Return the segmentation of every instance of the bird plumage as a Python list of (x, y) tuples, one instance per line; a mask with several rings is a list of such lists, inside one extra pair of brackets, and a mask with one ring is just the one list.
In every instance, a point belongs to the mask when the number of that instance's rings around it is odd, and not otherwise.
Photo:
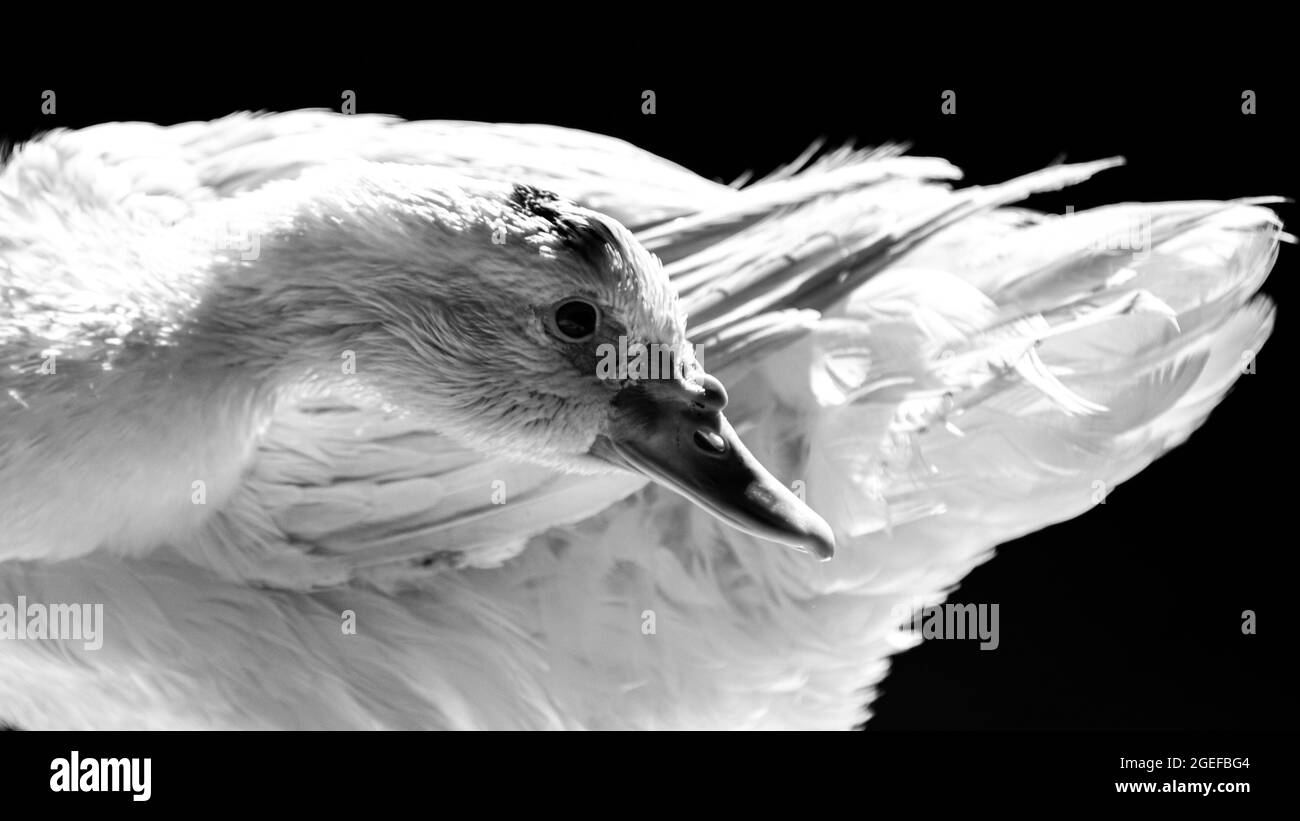
[[(896, 150), (831, 152), (741, 190), (718, 185), (616, 140), (551, 127), (424, 123), (302, 112), (165, 127), (123, 123), (49, 135), (20, 149), (0, 173), (0, 366), (0, 495), (5, 499), (0, 600), (103, 601), (106, 641), (100, 651), (56, 641), (0, 641), (0, 717), (26, 727), (847, 727), (859, 722), (892, 652), (908, 644), (894, 617), (900, 604), (937, 600), (999, 543), (1077, 514), (1198, 427), (1269, 333), (1273, 307), (1254, 295), (1274, 260), (1281, 228), (1264, 202), (1119, 205), (1058, 218), (1005, 207), (1031, 193), (1081, 181), (1113, 163), (1055, 167), (996, 187), (951, 189), (959, 172), (940, 160), (901, 157)], [(787, 484), (798, 481), (837, 533), (838, 557), (825, 565), (730, 528), (678, 496), (633, 475), (562, 473), (526, 460), (488, 423), (434, 431), (407, 396), (376, 396), (312, 378), (287, 397), (221, 391), (226, 378), (198, 379), (210, 356), (152, 383), (124, 340), (137, 332), (164, 340), (201, 301), (192, 288), (218, 255), (231, 266), (278, 272), (212, 319), (249, 342), (243, 372), (271, 369), (256, 347), (301, 339), (255, 323), (318, 289), (292, 278), (303, 254), (242, 260), (239, 246), (212, 253), (211, 236), (293, 234), (276, 204), (319, 190), (390, 201), (402, 192), (482, 187), (476, 246), (491, 250), (495, 219), (510, 218), (520, 238), (529, 235), (529, 208), (507, 208), (517, 182), (548, 189), (628, 226), (664, 263), (706, 367), (729, 385), (728, 414), (762, 462)], [(315, 209), (322, 254), (348, 262), (401, 258), (392, 223), (357, 234), (370, 208)], [(59, 380), (95, 395), (106, 363), (125, 388), (106, 402), (62, 398), (38, 421), (29, 421), (31, 400), (55, 389), (40, 356), (56, 346)], [(413, 327), (410, 275), (393, 275), (375, 312), (400, 330)], [(594, 217), (637, 271), (653, 265), (617, 223)], [(193, 479), (205, 477), (214, 489), (205, 506), (190, 505)], [(381, 384), (419, 389), (418, 374), (397, 371)], [(509, 380), (481, 361), (469, 370), (499, 386)], [(128, 427), (103, 424), (125, 412), (148, 415)], [(447, 250), (448, 237), (418, 236), (427, 251)], [(289, 353), (338, 360), (332, 346)], [(339, 630), (344, 611), (356, 614), (355, 636)], [(15, 516), (14, 498), (45, 514)], [(110, 462), (108, 452), (156, 456)], [(338, 318), (311, 313), (312, 328)], [(195, 520), (168, 519), (185, 505)]]

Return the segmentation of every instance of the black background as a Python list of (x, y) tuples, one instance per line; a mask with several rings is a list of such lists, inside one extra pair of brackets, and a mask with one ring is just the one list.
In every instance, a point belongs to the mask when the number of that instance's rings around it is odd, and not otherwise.
[[(1291, 658), (1296, 643), (1290, 591), (1298, 569), (1290, 527), (1296, 503), (1292, 498), (1295, 249), (1287, 247), (1265, 289), (1280, 305), (1278, 329), (1249, 374), (1192, 440), (1110, 494), (1106, 504), (1073, 521), (1006, 545), (961, 585), (959, 600), (1001, 604), (1001, 643), (996, 652), (980, 652), (974, 642), (930, 642), (897, 658), (868, 729), (1297, 729)], [(992, 83), (968, 78), (960, 71), (932, 79), (892, 76), (864, 81), (832, 73), (762, 82), (723, 75), (684, 81), (647, 71), (624, 82), (536, 67), (524, 80), (431, 82), (337, 75), (232, 82), (164, 91), (155, 77), (142, 82), (40, 81), (0, 88), (0, 137), (20, 142), (43, 130), (115, 120), (187, 121), (243, 110), (338, 107), (343, 88), (356, 91), (358, 111), (426, 118), (555, 123), (619, 136), (713, 178), (729, 181), (748, 169), (761, 173), (791, 159), (817, 137), (868, 144), (907, 140), (915, 154), (945, 156), (966, 171), (968, 183), (994, 183), (1054, 162), (1124, 155), (1130, 164), (1078, 187), (1029, 201), (1043, 210), (1081, 209), (1113, 201), (1201, 199), (1297, 194), (1296, 158), (1289, 122), (1297, 106), (1297, 92), (1248, 66), (1209, 83), (1147, 74), (1085, 82), (1068, 76)], [(57, 91), (57, 115), (40, 115), (41, 90)], [(957, 114), (940, 114), (943, 90), (957, 91)], [(1257, 613), (1258, 635), (1241, 634), (1241, 612)], [(641, 114), (642, 90), (656, 91), (657, 113)], [(1258, 114), (1241, 112), (1243, 89), (1256, 91)]]

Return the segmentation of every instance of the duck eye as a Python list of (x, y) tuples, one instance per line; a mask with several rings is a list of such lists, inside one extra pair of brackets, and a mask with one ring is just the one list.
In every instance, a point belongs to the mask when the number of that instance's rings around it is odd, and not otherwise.
[(564, 340), (573, 342), (582, 341), (594, 335), (599, 321), (599, 311), (595, 305), (585, 300), (571, 299), (558, 304), (553, 311), (553, 330)]

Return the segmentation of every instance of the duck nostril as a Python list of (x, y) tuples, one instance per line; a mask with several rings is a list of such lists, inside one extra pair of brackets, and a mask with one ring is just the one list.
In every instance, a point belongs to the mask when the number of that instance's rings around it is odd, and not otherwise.
[(725, 440), (718, 434), (710, 431), (696, 430), (693, 437), (696, 445), (700, 450), (712, 454), (719, 455), (725, 453), (727, 448)]

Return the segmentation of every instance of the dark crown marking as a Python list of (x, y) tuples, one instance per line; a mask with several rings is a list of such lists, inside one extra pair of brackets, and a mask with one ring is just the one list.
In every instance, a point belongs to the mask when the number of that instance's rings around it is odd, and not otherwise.
[(572, 215), (565, 213), (564, 202), (559, 196), (551, 192), (529, 185), (516, 183), (513, 187), (511, 202), (524, 214), (544, 219), (559, 226), (572, 222)]
[(605, 250), (608, 246), (619, 255), (620, 261), (625, 255), (625, 248), (601, 218), (583, 212), (576, 205), (552, 192), (529, 185), (515, 183), (509, 202), (526, 216), (545, 220), (554, 234), (560, 239), (564, 246), (577, 254), (592, 265), (601, 266), (609, 263)]

